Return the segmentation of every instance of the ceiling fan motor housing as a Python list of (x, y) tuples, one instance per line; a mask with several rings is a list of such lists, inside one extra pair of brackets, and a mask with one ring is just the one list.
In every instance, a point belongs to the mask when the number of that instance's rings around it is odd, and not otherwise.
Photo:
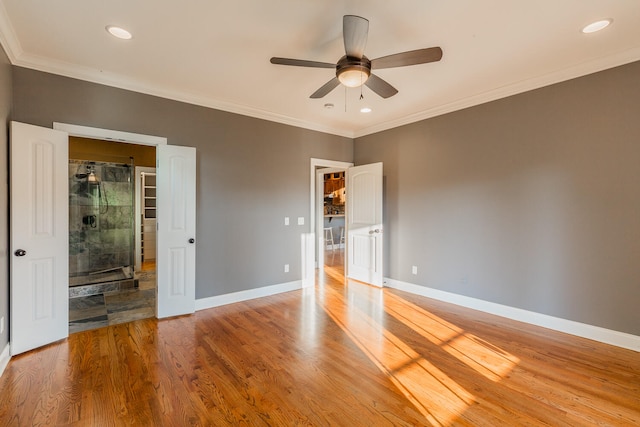
[(342, 84), (348, 87), (357, 87), (362, 85), (369, 77), (371, 73), (371, 62), (365, 55), (361, 58), (351, 57), (344, 55), (338, 62), (336, 66), (336, 76)]

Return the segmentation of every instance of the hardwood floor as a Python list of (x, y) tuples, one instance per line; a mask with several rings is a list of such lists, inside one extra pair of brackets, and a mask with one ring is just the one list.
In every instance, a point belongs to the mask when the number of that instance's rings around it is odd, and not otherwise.
[(373, 288), (356, 282), (342, 283), (339, 253), (337, 263), (319, 274), (315, 289), (291, 292), (202, 311), (196, 314), (167, 320), (146, 319), (75, 334), (68, 339), (11, 359), (0, 382), (0, 425), (22, 426), (41, 425), (104, 426), (117, 425), (168, 426), (199, 425), (213, 426), (236, 425), (261, 426), (300, 425), (379, 426), (386, 425), (453, 426), (542, 425), (563, 426), (640, 424), (640, 353), (614, 347), (393, 290)]

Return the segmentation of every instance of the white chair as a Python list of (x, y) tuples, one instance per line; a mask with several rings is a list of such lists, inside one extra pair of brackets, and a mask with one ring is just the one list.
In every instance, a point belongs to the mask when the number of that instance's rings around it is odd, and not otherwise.
[(327, 249), (329, 244), (331, 244), (331, 251), (335, 250), (335, 246), (334, 242), (333, 237), (332, 227), (324, 228), (325, 249)]
[(340, 233), (339, 248), (344, 248), (345, 240), (345, 228), (346, 227), (342, 226), (340, 228)]

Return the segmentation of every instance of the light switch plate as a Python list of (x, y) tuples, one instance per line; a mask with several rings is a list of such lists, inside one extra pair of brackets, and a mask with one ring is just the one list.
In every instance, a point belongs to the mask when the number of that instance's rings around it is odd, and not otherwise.
[(290, 221), (289, 222), (289, 217), (285, 217), (284, 220), (284, 225), (287, 226), (288, 226)]
[(298, 220), (297, 218), (298, 225), (304, 225), (304, 217), (298, 217)]

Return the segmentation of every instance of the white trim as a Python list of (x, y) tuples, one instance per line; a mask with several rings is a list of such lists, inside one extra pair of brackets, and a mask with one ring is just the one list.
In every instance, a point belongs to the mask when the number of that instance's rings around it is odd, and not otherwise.
[(301, 233), (301, 273), (302, 287), (305, 288), (313, 287), (315, 284), (315, 272), (314, 253), (315, 233)]
[(0, 377), (1, 377), (9, 362), (11, 358), (10, 345), (10, 343), (7, 343), (5, 347), (1, 353), (0, 354)]
[(385, 286), (422, 296), (450, 303), (507, 318), (593, 340), (636, 351), (640, 351), (640, 336), (630, 334), (547, 315), (478, 299), (388, 278), (385, 278)]
[[(53, 122), (53, 129), (66, 131), (71, 136), (85, 137), (90, 138), (108, 140), (123, 143), (128, 143), (153, 146), (166, 146), (168, 141), (166, 137), (161, 137), (106, 129), (55, 122)], [(158, 150), (156, 150), (156, 166), (158, 161)], [(156, 314), (158, 310), (158, 300), (156, 297)], [(156, 167), (156, 174), (160, 173)]]
[(252, 289), (200, 299), (196, 299), (196, 304), (195, 309), (198, 311), (225, 305), (249, 300), (302, 289), (302, 281), (298, 280), (295, 281)]
[[(15, 46), (15, 49), (6, 49), (12, 64), (21, 67), (112, 87), (154, 96), (185, 103), (265, 120), (301, 128), (349, 138), (353, 138), (353, 131), (325, 125), (249, 106), (202, 96), (178, 90), (174, 90), (120, 74), (97, 70), (93, 68), (65, 62), (31, 54), (25, 54), (19, 46)], [(12, 46), (16, 45), (7, 39), (7, 44)], [(0, 42), (4, 42), (2, 38), (2, 32), (0, 29)]]
[(512, 96), (602, 71), (637, 61), (640, 57), (640, 48), (633, 48), (606, 57), (582, 63), (575, 66), (548, 73), (544, 75), (524, 80), (490, 90), (482, 93), (471, 95), (449, 103), (441, 105), (394, 120), (379, 123), (375, 125), (354, 131), (352, 137), (357, 138), (420, 121)]
[(154, 146), (163, 145), (167, 145), (167, 138), (141, 134), (98, 128), (55, 122), (54, 122), (53, 129), (67, 132), (71, 136), (90, 138), (126, 143)]
[(0, 1), (0, 43), (3, 47), (11, 63), (16, 64), (19, 58), (23, 56), (24, 52), (18, 39), (14, 28), (9, 18), (5, 7), (4, 2)]

